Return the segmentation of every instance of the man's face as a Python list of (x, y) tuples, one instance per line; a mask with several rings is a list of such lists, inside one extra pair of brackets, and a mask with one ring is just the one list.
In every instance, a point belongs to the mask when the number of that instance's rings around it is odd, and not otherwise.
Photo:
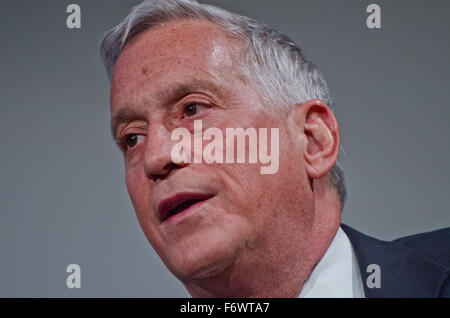
[[(228, 37), (213, 24), (195, 19), (167, 23), (140, 34), (129, 43), (121, 54), (115, 66), (111, 94), (111, 111), (113, 122), (118, 122), (116, 136), (124, 152), (126, 168), (126, 184), (140, 224), (149, 241), (169, 269), (180, 279), (202, 278), (218, 274), (231, 266), (246, 266), (263, 257), (282, 259), (281, 251), (291, 236), (306, 238), (311, 220), (312, 201), (301, 154), (302, 140), (289, 123), (286, 113), (265, 108), (257, 91), (240, 74), (237, 61), (241, 43)], [(215, 126), (225, 134), (225, 128), (279, 128), (279, 171), (274, 174), (260, 174), (261, 164), (225, 163), (194, 163), (175, 165), (171, 158), (171, 150), (176, 141), (171, 141), (171, 133), (175, 128), (184, 127), (193, 132), (194, 120), (202, 120), (203, 130)], [(192, 200), (170, 212), (174, 204), (180, 204), (186, 200)], [(177, 213), (169, 218), (167, 213)]]

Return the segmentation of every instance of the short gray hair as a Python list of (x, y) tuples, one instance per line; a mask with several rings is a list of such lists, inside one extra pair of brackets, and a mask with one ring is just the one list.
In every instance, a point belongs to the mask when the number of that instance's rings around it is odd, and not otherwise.
[[(192, 18), (205, 20), (220, 26), (226, 34), (242, 40), (244, 44), (239, 58), (239, 62), (243, 75), (253, 82), (260, 91), (265, 104), (286, 107), (304, 103), (311, 99), (316, 98), (322, 100), (331, 108), (333, 107), (329, 89), (324, 77), (314, 64), (306, 59), (297, 45), (287, 36), (258, 21), (210, 5), (200, 4), (193, 0), (146, 0), (134, 8), (124, 20), (105, 34), (101, 46), (101, 57), (111, 81), (114, 66), (122, 50), (131, 39), (145, 30), (169, 21)], [(340, 166), (342, 146), (339, 151), (339, 157), (335, 165), (328, 173), (329, 180), (336, 190), (343, 208), (347, 194), (343, 172)]]

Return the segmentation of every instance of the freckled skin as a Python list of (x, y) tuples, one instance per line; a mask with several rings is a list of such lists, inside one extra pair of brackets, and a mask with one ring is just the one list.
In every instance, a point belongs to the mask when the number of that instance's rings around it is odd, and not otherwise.
[[(303, 159), (304, 143), (307, 139), (289, 114), (268, 109), (263, 106), (258, 92), (241, 75), (235, 61), (242, 45), (238, 40), (229, 38), (218, 27), (205, 21), (184, 20), (170, 22), (143, 32), (126, 45), (115, 66), (111, 90), (111, 113), (113, 114), (126, 105), (142, 112), (142, 118), (119, 127), (119, 134), (132, 131), (143, 136), (142, 141), (125, 158), (127, 188), (141, 226), (148, 240), (171, 272), (182, 281), (192, 296), (283, 297), (296, 297), (300, 291), (303, 283), (331, 241), (339, 226), (338, 205), (325, 178), (319, 178), (315, 184), (315, 192), (311, 191)], [(194, 119), (202, 119), (204, 129), (217, 126), (225, 135), (225, 128), (248, 127), (280, 128), (280, 161), (278, 173), (270, 175), (260, 175), (260, 164), (188, 164), (169, 169), (171, 148), (174, 143), (169, 137), (175, 127), (192, 128)], [(193, 95), (214, 105), (202, 110), (196, 118), (180, 120), (169, 111), (178, 100), (168, 105), (158, 97), (158, 90), (170, 88), (176, 82), (191, 82), (196, 80), (207, 80), (220, 89), (221, 96), (211, 93), (208, 86)], [(207, 192), (216, 195), (194, 213), (175, 224), (161, 223), (157, 215), (157, 205), (160, 200), (181, 191)]]

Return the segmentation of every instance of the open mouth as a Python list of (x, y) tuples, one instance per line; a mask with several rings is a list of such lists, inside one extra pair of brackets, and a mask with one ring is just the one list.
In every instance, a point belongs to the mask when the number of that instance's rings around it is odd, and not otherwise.
[(163, 200), (159, 203), (158, 208), (158, 212), (161, 222), (163, 222), (174, 216), (185, 212), (194, 206), (198, 205), (203, 202), (211, 198), (213, 195), (200, 194), (194, 193), (178, 193), (178, 194)]

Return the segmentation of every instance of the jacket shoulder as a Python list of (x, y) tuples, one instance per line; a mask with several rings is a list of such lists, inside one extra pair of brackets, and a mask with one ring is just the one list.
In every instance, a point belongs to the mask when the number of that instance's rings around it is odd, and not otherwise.
[(376, 297), (388, 298), (393, 297), (409, 298), (414, 297), (426, 298), (443, 297), (450, 298), (450, 229), (445, 229), (404, 237), (391, 242), (379, 240), (365, 235), (346, 225), (341, 223), (341, 227), (347, 235), (353, 247), (360, 269), (361, 276), (363, 281), (369, 277), (366, 269), (369, 264), (377, 264), (381, 270), (381, 288), (369, 288), (365, 283), (364, 288), (365, 296), (369, 298)]
[(445, 228), (439, 230), (413, 235), (397, 239), (394, 242), (401, 244), (413, 250), (418, 254), (434, 263), (438, 264), (450, 270), (450, 228)]

